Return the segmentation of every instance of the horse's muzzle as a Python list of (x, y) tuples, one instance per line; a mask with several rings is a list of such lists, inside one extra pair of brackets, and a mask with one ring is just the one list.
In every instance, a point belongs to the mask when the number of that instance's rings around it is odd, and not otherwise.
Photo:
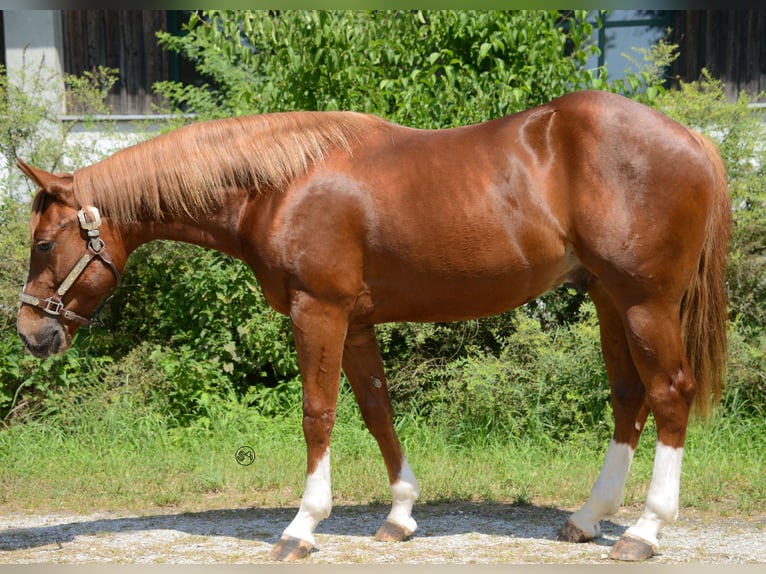
[(70, 338), (62, 324), (57, 320), (50, 318), (44, 318), (35, 322), (35, 329), (25, 329), (20, 320), (17, 326), (17, 332), (27, 350), (37, 358), (44, 359), (52, 355), (60, 353), (69, 348), (70, 344)]

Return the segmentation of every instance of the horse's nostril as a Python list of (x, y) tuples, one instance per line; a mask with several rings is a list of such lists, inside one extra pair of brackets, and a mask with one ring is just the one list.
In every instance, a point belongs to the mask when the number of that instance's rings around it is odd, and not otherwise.
[(30, 347), (30, 342), (28, 338), (21, 332), (19, 330), (18, 334), (21, 340), (25, 347)]
[(61, 349), (63, 341), (62, 334), (61, 330), (55, 329), (51, 335), (48, 342), (49, 354), (57, 354)]
[(52, 354), (49, 346), (45, 344), (35, 344), (31, 342), (26, 338), (22, 338), (22, 339), (27, 350), (35, 357), (40, 359), (44, 359), (48, 357)]

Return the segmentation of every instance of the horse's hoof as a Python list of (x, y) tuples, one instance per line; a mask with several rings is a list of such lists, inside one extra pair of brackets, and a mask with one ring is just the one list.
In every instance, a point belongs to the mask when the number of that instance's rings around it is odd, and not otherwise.
[(311, 542), (288, 536), (283, 536), (272, 549), (271, 554), (271, 560), (278, 561), (296, 561), (304, 559), (312, 552), (314, 548)]
[(557, 534), (557, 540), (562, 541), (576, 543), (582, 543), (592, 541), (593, 537), (587, 534), (570, 520), (568, 520), (560, 529)]
[(609, 559), (624, 561), (644, 561), (654, 556), (658, 549), (649, 543), (639, 538), (626, 534), (619, 539), (612, 548), (609, 555)]
[(402, 526), (389, 521), (386, 521), (379, 529), (375, 536), (375, 540), (386, 542), (397, 542), (404, 541), (410, 538), (414, 531), (409, 531)]

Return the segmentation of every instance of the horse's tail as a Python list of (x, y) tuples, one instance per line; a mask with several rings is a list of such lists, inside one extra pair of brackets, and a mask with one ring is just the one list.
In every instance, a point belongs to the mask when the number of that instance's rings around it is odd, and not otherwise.
[(707, 137), (697, 132), (691, 132), (704, 149), (714, 169), (715, 176), (712, 202), (706, 228), (706, 233), (698, 269), (685, 293), (681, 309), (682, 336), (690, 366), (697, 385), (697, 393), (695, 399), (695, 411), (703, 418), (708, 417), (713, 407), (720, 402), (726, 380), (728, 318), (724, 275), (727, 261), (728, 242), (732, 218), (725, 166), (716, 145)]

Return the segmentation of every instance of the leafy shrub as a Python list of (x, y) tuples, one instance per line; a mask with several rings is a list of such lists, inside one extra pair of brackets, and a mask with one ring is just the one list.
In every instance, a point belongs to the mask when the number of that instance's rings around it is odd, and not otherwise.
[[(93, 149), (89, 143), (74, 141), (70, 136), (76, 124), (74, 120), (62, 121), (60, 117), (60, 103), (65, 96), (71, 112), (88, 109), (88, 114), (81, 117), (85, 125), (91, 125), (95, 115), (107, 116), (108, 108), (105, 102), (107, 94), (117, 80), (116, 70), (99, 67), (80, 76), (65, 74), (62, 81), (56, 81), (56, 72), (41, 64), (37, 66), (27, 66), (15, 71), (10, 79), (4, 68), (0, 65), (0, 148), (4, 162), (3, 176), (0, 180), (0, 191), (16, 199), (23, 200), (30, 189), (29, 181), (15, 168), (16, 158), (22, 157), (31, 164), (49, 171), (73, 171), (83, 158), (92, 158)], [(102, 119), (102, 130), (114, 131), (112, 123)], [(56, 86), (66, 90), (65, 94), (57, 92)]]
[(766, 335), (763, 328), (753, 328), (734, 322), (730, 331), (729, 345), (730, 347), (727, 384), (727, 389), (724, 395), (722, 413), (726, 416), (763, 421), (766, 416)]
[[(0, 169), (0, 246), (3, 256), (0, 262), (0, 404), (0, 418), (7, 416), (10, 409), (15, 408), (18, 413), (28, 401), (30, 393), (40, 395), (51, 392), (54, 386), (77, 379), (77, 351), (64, 361), (56, 359), (41, 363), (26, 355), (16, 333), (16, 316), (19, 292), (27, 272), (29, 249), (28, 225), (32, 185), (14, 165), (19, 156), (35, 165), (50, 171), (72, 170), (84, 158), (92, 157), (93, 150), (87, 143), (67, 138), (76, 124), (73, 120), (64, 122), (59, 119), (61, 95), (52, 86), (68, 87), (67, 96), (70, 105), (87, 102), (92, 115), (105, 112), (104, 99), (117, 76), (113, 70), (100, 68), (79, 77), (65, 75), (62, 84), (53, 78), (54, 72), (41, 64), (17, 70), (10, 78), (4, 68), (0, 67), (0, 152), (4, 162)], [(105, 120), (104, 128), (108, 133), (113, 126)], [(91, 115), (82, 118), (86, 124), (93, 119)], [(87, 371), (89, 366), (83, 363), (83, 369)]]
[[(288, 319), (277, 313), (267, 305), (251, 271), (246, 265), (222, 253), (185, 244), (159, 241), (143, 246), (133, 254), (125, 270), (126, 285), (116, 294), (106, 313), (106, 331), (95, 331), (82, 343), (91, 354), (133, 357), (126, 374), (144, 371), (153, 373), (153, 383), (163, 397), (161, 401), (170, 416), (180, 421), (189, 421), (199, 410), (199, 401), (210, 395), (226, 396), (232, 392), (247, 399), (251, 405), (266, 414), (275, 414), (295, 402), (295, 392), (300, 386), (297, 360)], [(144, 365), (135, 361), (145, 355)]]
[[(621, 82), (609, 82), (604, 69), (586, 69), (586, 61), (594, 54), (593, 29), (602, 23), (588, 11), (293, 11), (265, 12), (208, 10), (192, 15), (182, 37), (160, 34), (161, 42), (170, 50), (183, 53), (210, 82), (200, 88), (164, 82), (156, 87), (179, 110), (198, 113), (204, 118), (295, 109), (320, 110), (349, 109), (374, 113), (407, 125), (438, 127), (466, 124), (513, 113), (579, 88), (597, 87), (632, 94), (642, 93), (647, 101), (663, 91), (663, 68), (674, 58), (674, 47), (663, 44), (644, 55), (646, 63)], [(496, 317), (453, 324), (402, 324), (378, 326), (378, 334), (394, 394), (402, 405), (415, 393), (426, 395), (444, 379), (448, 363), (490, 354), (498, 357), (515, 327), (516, 311)], [(577, 321), (584, 297), (564, 290), (547, 295), (520, 312), (550, 329)], [(282, 324), (271, 336), (284, 337), (287, 323)], [(229, 310), (210, 307), (211, 318)], [(172, 320), (169, 324), (177, 327), (188, 322)], [(218, 347), (227, 337), (222, 332)], [(190, 310), (183, 304), (184, 317)]]
[(766, 409), (766, 341), (763, 335), (766, 323), (766, 209), (766, 126), (763, 112), (749, 107), (750, 98), (742, 92), (736, 101), (727, 100), (723, 83), (704, 71), (699, 81), (680, 83), (680, 88), (659, 96), (655, 102), (658, 108), (677, 120), (710, 136), (718, 145), (726, 165), (733, 212), (733, 223), (727, 273), (727, 290), (731, 320), (728, 389), (724, 397), (724, 415), (762, 417)]
[(0, 225), (4, 231), (0, 234), (0, 248), (4, 256), (0, 260), (0, 418), (5, 416), (17, 402), (22, 391), (21, 386), (29, 372), (30, 366), (36, 366), (36, 362), (25, 351), (16, 333), (16, 317), (19, 293), (27, 271), (27, 263), (29, 251), (28, 226), (29, 208), (27, 203), (4, 194), (0, 203)]
[(457, 443), (484, 441), (492, 434), (514, 438), (557, 441), (588, 434), (607, 435), (611, 431), (608, 383), (600, 352), (598, 326), (593, 305), (587, 302), (584, 306), (585, 318), (578, 323), (553, 330), (545, 330), (536, 319), (520, 314), (514, 316), (513, 327), (505, 338), (505, 344), (498, 355), (478, 350), (450, 361), (444, 368), (431, 374), (431, 385), (421, 386), (415, 381), (406, 402), (434, 423), (447, 429), (453, 441)]
[(168, 82), (156, 86), (174, 107), (210, 117), (288, 110), (351, 110), (374, 113), (403, 124), (426, 128), (474, 123), (519, 111), (576, 89), (597, 87), (629, 94), (645, 91), (652, 96), (660, 92), (665, 78), (653, 73), (628, 74), (629, 81), (610, 84), (604, 69), (586, 69), (586, 61), (598, 51), (592, 41), (594, 26), (602, 23), (588, 11), (535, 10), (531, 11), (411, 11), (389, 10), (361, 11), (235, 11), (209, 10), (193, 15), (185, 27), (185, 36), (158, 35), (167, 48), (184, 54), (210, 82), (200, 88)]
[[(251, 271), (245, 264), (222, 253), (190, 245), (167, 242), (157, 242), (141, 247), (131, 258), (126, 269), (127, 284), (117, 295), (111, 305), (110, 329), (128, 338), (122, 345), (125, 350), (137, 341), (147, 341), (192, 349), (198, 357), (211, 363), (211, 370), (224, 372), (235, 389), (242, 391), (251, 385), (262, 384), (273, 386), (282, 380), (298, 377), (297, 357), (293, 347), (288, 319), (272, 310), (266, 302)], [(101, 338), (97, 343), (104, 351), (116, 342)]]

